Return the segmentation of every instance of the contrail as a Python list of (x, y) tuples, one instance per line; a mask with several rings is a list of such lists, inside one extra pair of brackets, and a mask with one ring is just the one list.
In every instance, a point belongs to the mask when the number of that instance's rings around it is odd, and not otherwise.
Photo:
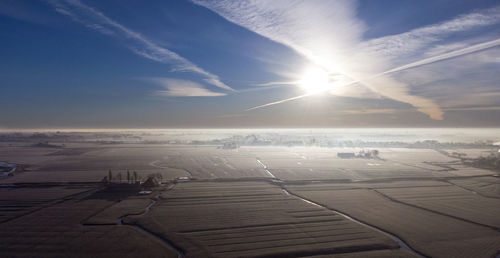
[[(355, 80), (346, 84), (339, 86), (342, 87), (349, 86), (354, 84), (373, 79), (377, 78), (381, 76), (400, 71), (406, 70), (417, 67), (456, 57), (476, 52), (490, 48), (495, 47), (500, 45), (500, 39), (496, 39), (488, 42), (480, 43), (475, 45), (436, 56), (424, 59), (401, 66), (392, 69), (372, 76), (368, 78), (359, 80)], [(282, 103), (314, 95), (321, 93), (322, 92), (314, 93), (306, 94), (282, 100), (261, 105), (247, 109), (246, 111), (257, 109)]]
[(245, 110), (246, 111), (248, 111), (261, 108), (268, 106), (269, 106), (286, 102), (293, 100), (298, 99), (312, 95), (314, 94), (305, 94), (303, 95), (302, 95), (294, 97), (287, 99), (274, 102), (273, 102), (266, 104), (250, 108)]
[(412, 68), (433, 63), (436, 62), (468, 54), (486, 49), (500, 45), (500, 39), (490, 41), (486, 42), (477, 44), (472, 46), (440, 55), (433, 57), (428, 58), (415, 62), (402, 66), (398, 67), (380, 74), (376, 75), (377, 77), (383, 75)]

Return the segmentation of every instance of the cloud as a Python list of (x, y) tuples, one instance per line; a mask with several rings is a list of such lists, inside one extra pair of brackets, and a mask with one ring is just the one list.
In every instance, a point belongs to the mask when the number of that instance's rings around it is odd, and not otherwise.
[[(428, 99), (413, 95), (408, 95), (403, 92), (397, 92), (406, 88), (406, 85), (401, 85), (401, 83), (393, 80), (385, 75), (415, 68), (453, 58), (459, 57), (484, 50), (500, 46), (500, 39), (477, 44), (461, 49), (424, 59), (389, 70), (361, 80), (355, 80), (343, 85), (339, 89), (331, 92), (333, 95), (351, 97), (376, 98), (381, 97), (377, 93), (375, 85), (386, 85), (386, 91), (385, 96), (407, 103), (419, 103), (420, 105), (416, 106), (418, 110), (429, 115), (432, 119), (441, 120), (443, 113), (436, 103)], [(303, 95), (294, 97), (254, 107), (246, 110), (252, 110), (279, 104), (315, 95), (313, 94), (305, 94)], [(492, 56), (481, 56), (472, 61), (476, 63), (486, 63), (499, 62), (496, 54)], [(419, 76), (432, 80), (437, 78), (428, 72), (419, 70)], [(368, 84), (370, 89), (375, 89), (376, 92), (361, 88), (355, 86), (360, 83)], [(449, 75), (451, 69), (448, 63), (446, 69)], [(296, 84), (296, 82), (290, 82), (289, 84)], [(443, 78), (441, 73), (438, 78)], [(467, 63), (471, 66), (471, 61)], [(277, 83), (269, 83), (272, 85)], [(459, 76), (459, 73), (454, 76)], [(455, 44), (452, 47), (454, 48)]]
[[(500, 105), (500, 92), (498, 86), (498, 66), (500, 63), (500, 46), (497, 46), (470, 53), (466, 53), (469, 51), (457, 51), (455, 54), (460, 52), (468, 54), (458, 55), (454, 55), (453, 51), (443, 55), (452, 57), (427, 64), (414, 67), (408, 70), (399, 71), (394, 75), (398, 80), (406, 82), (412, 85), (412, 89), (415, 94), (426, 96), (435, 100), (446, 112), (448, 107), (467, 106), (485, 106), (487, 105), (496, 106)], [(472, 46), (471, 50), (477, 48)]]
[(449, 52), (457, 50), (462, 49), (469, 46), (467, 43), (463, 42), (452, 42), (454, 43), (443, 44), (439, 44), (431, 47), (425, 52), (424, 56), (429, 57), (440, 55)]
[[(352, 115), (361, 115), (382, 114), (393, 114), (399, 111), (403, 111), (400, 109), (355, 109), (351, 110), (343, 110), (342, 113)], [(500, 106), (491, 106), (483, 107), (479, 106), (481, 107), (457, 107), (443, 108), (443, 110), (448, 111), (500, 111)], [(407, 111), (409, 110), (404, 110)]]
[(51, 24), (51, 20), (49, 16), (45, 13), (37, 8), (33, 6), (33, 3), (29, 1), (9, 0), (0, 0), (0, 16), (5, 16), (22, 21), (31, 22), (39, 24), (42, 24), (50, 26)]
[(222, 115), (214, 116), (217, 118), (235, 118), (244, 117), (248, 117), (248, 114), (225, 114), (227, 115)]
[[(407, 83), (395, 79), (389, 74), (399, 71), (482, 50), (497, 43), (494, 41), (444, 54), (438, 52), (438, 56), (418, 61), (410, 58), (421, 58), (422, 54), (417, 52), (454, 33), (470, 30), (498, 23), (500, 19), (500, 8), (494, 8), (471, 13), (437, 24), (424, 27), (400, 34), (380, 38), (364, 42), (362, 40), (366, 27), (356, 16), (354, 1), (274, 1), (256, 0), (252, 1), (208, 0), (192, 0), (197, 4), (210, 9), (230, 21), (293, 49), (314, 63), (332, 74), (341, 74), (345, 81), (350, 80), (346, 85), (360, 83), (376, 94), (398, 101), (410, 104), (433, 119), (439, 120), (443, 119), (443, 110), (430, 98), (415, 95)], [(274, 105), (309, 96), (309, 94), (281, 100), (251, 108), (248, 110)]]
[(486, 42), (480, 43), (472, 46), (450, 52), (436, 56), (424, 59), (408, 64), (392, 69), (381, 74), (386, 74), (404, 70), (440, 61), (460, 56), (476, 52), (490, 48), (500, 46), (500, 39), (495, 39), (497, 40), (493, 40)]
[(299, 99), (313, 95), (314, 94), (303, 94), (298, 96), (286, 99), (273, 102), (261, 105), (246, 109), (246, 111), (249, 111), (266, 107), (283, 103), (290, 101)]
[(450, 108), (446, 108), (447, 111), (500, 111), (500, 106), (490, 106), (488, 107), (462, 107)]
[(392, 109), (362, 109), (360, 110), (344, 110), (343, 113), (351, 115), (363, 115), (380, 114), (393, 114), (398, 110)]
[(224, 0), (220, 1), (202, 0), (192, 0), (197, 4), (212, 10), (228, 20), (275, 41), (290, 47), (306, 57), (323, 65), (333, 64), (337, 60), (328, 61), (318, 55), (329, 57), (339, 56), (353, 42), (358, 42), (365, 29), (363, 23), (355, 20), (355, 9), (352, 1), (267, 1), (263, 0), (249, 1), (236, 1)]
[[(388, 58), (393, 58), (400, 59), (406, 56), (412, 55), (416, 58), (419, 58), (419, 55), (414, 56), (418, 51), (430, 46), (434, 49), (434, 53), (428, 54), (431, 56), (441, 54), (450, 49), (443, 48), (437, 49), (431, 45), (443, 40), (452, 34), (475, 29), (490, 25), (496, 24), (500, 22), (500, 7), (496, 7), (488, 9), (481, 10), (459, 16), (450, 20), (435, 24), (415, 29), (404, 33), (373, 39), (362, 43), (360, 47), (380, 54)], [(465, 47), (459, 43), (454, 43), (455, 50)], [(444, 52), (436, 52), (438, 49)]]
[(203, 80), (207, 83), (226, 90), (234, 90), (221, 81), (218, 76), (211, 73), (199, 67), (190, 61), (170, 50), (160, 46), (142, 35), (128, 28), (106, 16), (101, 12), (89, 6), (84, 4), (78, 0), (49, 0), (49, 3), (54, 7), (56, 11), (91, 29), (95, 30), (106, 35), (113, 36), (124, 41), (127, 47), (137, 54), (148, 59), (163, 63), (169, 64), (173, 66), (173, 71), (192, 72), (204, 76)]
[(209, 97), (222, 96), (226, 95), (225, 93), (215, 92), (209, 90), (205, 88), (200, 84), (192, 81), (179, 79), (169, 78), (153, 78), (149, 79), (156, 83), (164, 87), (167, 90), (156, 91), (155, 94), (160, 96), (183, 97)]
[(283, 85), (295, 85), (301, 82), (299, 81), (274, 81), (272, 82), (263, 83), (253, 85), (255, 86), (262, 87), (272, 86)]
[[(339, 74), (346, 78), (357, 81), (382, 72), (391, 67), (384, 59), (369, 51), (360, 51), (357, 47), (361, 41), (366, 26), (356, 18), (355, 6), (352, 1), (215, 1), (193, 0), (198, 4), (206, 7), (216, 12), (228, 20), (244, 27), (270, 39), (290, 47), (307, 58), (313, 63), (323, 68), (331, 74)], [(435, 119), (442, 119), (442, 113), (437, 105), (421, 97), (410, 96), (406, 85), (395, 81), (388, 76), (375, 81), (363, 82), (369, 89), (383, 96), (411, 104)], [(276, 102), (258, 106), (263, 107), (281, 103), (287, 101), (276, 101)], [(287, 100), (299, 99), (298, 96)]]

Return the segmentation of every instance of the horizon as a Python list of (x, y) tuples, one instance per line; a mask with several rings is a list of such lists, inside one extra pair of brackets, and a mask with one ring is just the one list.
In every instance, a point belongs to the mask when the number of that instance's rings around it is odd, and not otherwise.
[(96, 132), (100, 131), (105, 132), (128, 131), (157, 131), (180, 130), (272, 130), (276, 129), (281, 130), (324, 130), (359, 129), (361, 130), (378, 129), (413, 130), (421, 130), (419, 129), (430, 130), (448, 129), (459, 130), (463, 129), (478, 130), (500, 130), (500, 127), (462, 127), (459, 126), (455, 127), (234, 127), (230, 128), (216, 127), (187, 127), (143, 128), (71, 128), (0, 128), (0, 132), (58, 132), (56, 131), (65, 132)]

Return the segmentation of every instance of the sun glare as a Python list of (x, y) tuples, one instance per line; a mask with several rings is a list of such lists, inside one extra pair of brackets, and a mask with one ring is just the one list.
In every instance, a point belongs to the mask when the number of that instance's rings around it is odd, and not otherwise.
[(311, 68), (306, 71), (300, 81), (299, 86), (303, 89), (309, 94), (315, 94), (322, 93), (330, 89), (332, 85), (331, 85), (329, 76), (328, 72), (321, 68), (315, 67), (316, 68)]

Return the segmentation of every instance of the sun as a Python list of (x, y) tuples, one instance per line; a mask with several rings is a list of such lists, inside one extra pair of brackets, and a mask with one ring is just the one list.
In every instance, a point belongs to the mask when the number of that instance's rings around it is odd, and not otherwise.
[(318, 67), (308, 68), (304, 74), (299, 82), (299, 86), (309, 94), (317, 94), (322, 93), (332, 88), (328, 72)]

